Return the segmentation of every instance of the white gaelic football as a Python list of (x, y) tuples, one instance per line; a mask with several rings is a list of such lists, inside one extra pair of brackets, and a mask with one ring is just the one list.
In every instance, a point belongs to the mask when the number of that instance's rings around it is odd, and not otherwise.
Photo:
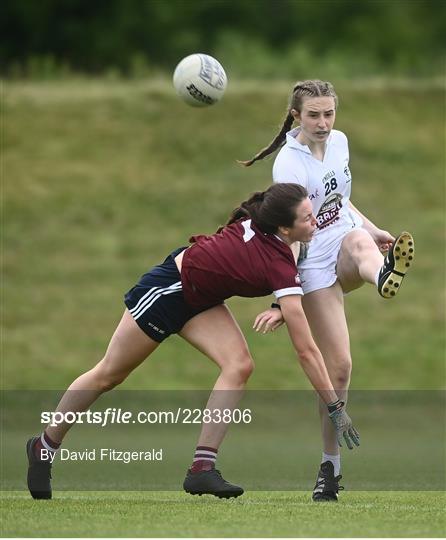
[(179, 95), (187, 104), (197, 107), (202, 107), (211, 105), (219, 101), (222, 97), (225, 91), (227, 84), (227, 76), (221, 64), (214, 58), (208, 55), (197, 53), (188, 56), (181, 60), (174, 71), (173, 80), (174, 87)]

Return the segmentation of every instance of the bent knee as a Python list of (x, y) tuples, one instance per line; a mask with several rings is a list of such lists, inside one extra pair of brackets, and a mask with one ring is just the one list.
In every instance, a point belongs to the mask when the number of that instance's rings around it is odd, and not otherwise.
[(113, 389), (124, 381), (126, 377), (125, 376), (107, 375), (103, 376), (98, 379), (98, 384), (99, 390), (103, 391), (101, 392), (106, 392)]
[(114, 377), (108, 377), (101, 379), (99, 382), (99, 388), (102, 392), (106, 392), (111, 390), (120, 384), (125, 380), (125, 377), (118, 377), (120, 378)]
[(245, 359), (245, 360), (241, 366), (240, 371), (241, 376), (246, 380), (250, 377), (254, 370), (255, 365), (253, 360), (250, 356)]
[(375, 249), (376, 245), (373, 240), (370, 234), (366, 231), (361, 229), (350, 233), (345, 239), (346, 245), (345, 247), (353, 254), (359, 254), (371, 249)]
[(242, 381), (246, 381), (252, 373), (255, 367), (254, 362), (249, 352), (247, 352), (235, 358), (233, 358), (230, 362), (226, 363), (222, 366), (222, 371), (234, 378), (238, 379)]
[(348, 387), (350, 382), (352, 368), (352, 364), (350, 356), (342, 356), (332, 363), (330, 371), (331, 378), (333, 386), (336, 390), (342, 390)]
[(109, 368), (109, 366), (100, 364), (92, 370), (93, 372), (97, 388), (99, 390), (102, 392), (108, 391), (114, 388), (123, 382), (126, 378), (127, 374)]

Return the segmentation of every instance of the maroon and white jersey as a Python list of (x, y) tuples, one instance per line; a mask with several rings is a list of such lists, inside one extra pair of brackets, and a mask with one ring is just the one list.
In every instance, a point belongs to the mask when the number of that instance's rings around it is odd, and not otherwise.
[(303, 294), (294, 258), (290, 247), (277, 236), (262, 232), (248, 219), (231, 224), (218, 233), (208, 236), (194, 236), (189, 240), (194, 243), (184, 252), (181, 274), (183, 293), (187, 302), (194, 307), (203, 307), (218, 304), (231, 296), (252, 297), (260, 297), (274, 293), (277, 298), (289, 295)]

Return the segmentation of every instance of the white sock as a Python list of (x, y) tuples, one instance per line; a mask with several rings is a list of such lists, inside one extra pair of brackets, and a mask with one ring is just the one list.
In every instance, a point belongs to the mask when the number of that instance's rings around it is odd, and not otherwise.
[(379, 275), (381, 271), (381, 268), (379, 268), (376, 274), (375, 279), (375, 283), (378, 288), (379, 279)]
[(340, 458), (340, 454), (334, 455), (323, 453), (322, 456), (322, 461), (321, 463), (328, 461), (332, 462), (334, 467), (334, 476), (338, 476), (340, 473), (341, 463)]

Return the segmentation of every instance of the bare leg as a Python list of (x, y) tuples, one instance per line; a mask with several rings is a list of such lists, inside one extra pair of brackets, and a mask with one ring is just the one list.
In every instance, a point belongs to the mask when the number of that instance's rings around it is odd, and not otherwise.
[[(189, 321), (183, 328), (180, 335), (186, 340), (216, 363), (221, 370), (208, 401), (206, 408), (213, 410), (217, 409), (221, 410), (228, 409), (232, 411), (238, 404), (243, 394), (244, 387), (254, 367), (253, 361), (249, 352), (246, 341), (239, 327), (228, 308), (224, 305), (218, 305), (211, 309), (201, 313)], [(198, 443), (199, 446), (207, 446), (218, 449), (230, 424), (222, 422), (202, 424), (201, 432)]]
[(359, 229), (351, 232), (344, 238), (338, 258), (336, 272), (344, 292), (348, 292), (359, 287), (365, 282), (375, 284), (376, 275), (383, 264), (383, 257), (376, 244), (368, 232), (363, 229)]
[[(66, 391), (57, 407), (56, 412), (79, 412), (84, 411), (103, 393), (113, 388), (120, 383), (156, 349), (159, 343), (149, 338), (138, 326), (129, 312), (126, 310), (112, 337), (104, 357), (96, 366), (76, 379)], [(54, 442), (60, 443), (72, 424), (62, 423), (55, 426), (48, 426), (45, 431)]]
[[(349, 335), (344, 310), (343, 292), (340, 285), (337, 281), (333, 286), (304, 295), (303, 300), (303, 306), (315, 340), (324, 358), (328, 372), (333, 384), (334, 388), (340, 399), (346, 401), (351, 371), (351, 361)], [(326, 405), (320, 401), (319, 407), (321, 419), (324, 452), (333, 455), (337, 455), (339, 450), (334, 429), (328, 415)]]
[[(345, 316), (343, 293), (353, 290), (361, 286), (366, 282), (375, 284), (375, 277), (383, 263), (383, 257), (369, 233), (361, 228), (349, 233), (343, 240), (339, 254), (336, 269), (338, 280), (333, 286), (310, 293), (303, 297), (303, 306), (316, 342), (324, 358), (328, 372), (338, 395), (343, 401), (347, 401), (352, 362), (351, 358), (348, 328)], [(339, 450), (334, 430), (328, 416), (326, 406), (320, 400), (319, 407), (322, 429), (324, 452), (333, 455), (339, 454)]]

